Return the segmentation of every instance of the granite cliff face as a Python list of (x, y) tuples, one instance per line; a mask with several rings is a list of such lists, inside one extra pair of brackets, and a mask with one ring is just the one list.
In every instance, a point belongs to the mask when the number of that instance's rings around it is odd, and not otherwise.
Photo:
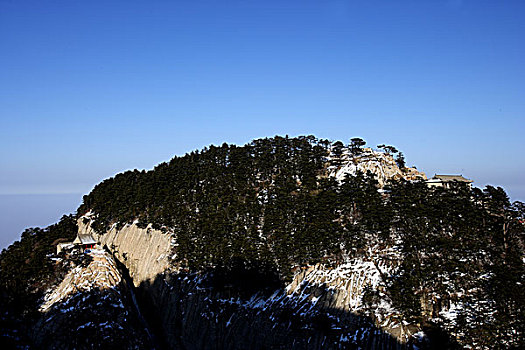
[(365, 174), (369, 172), (375, 175), (381, 188), (390, 180), (399, 180), (403, 179), (408, 181), (427, 180), (425, 173), (419, 171), (415, 168), (408, 167), (400, 168), (392, 155), (388, 153), (373, 150), (370, 148), (364, 148), (360, 154), (353, 154), (347, 149), (343, 149), (341, 156), (335, 156), (332, 151), (331, 158), (332, 165), (329, 168), (329, 174), (341, 182), (346, 175), (354, 175), (359, 171)]
[(170, 266), (170, 259), (172, 247), (172, 236), (150, 228), (140, 228), (135, 224), (128, 224), (118, 230), (115, 224), (109, 231), (102, 234), (97, 233), (92, 227), (91, 214), (78, 220), (79, 234), (91, 234), (99, 243), (103, 247), (105, 246), (114, 256), (126, 266), (132, 279), (134, 284), (137, 286), (144, 282), (153, 280)]
[[(502, 189), (489, 186), (483, 190), (460, 185), (449, 188), (430, 188), (423, 181), (426, 175), (405, 166), (403, 156), (392, 157), (395, 147), (380, 145), (381, 152), (360, 148), (364, 141), (355, 138), (349, 146), (309, 137), (258, 139), (243, 147), (223, 145), (172, 159), (150, 171), (129, 171), (103, 181), (84, 197), (76, 216), (64, 217), (63, 224), (49, 231), (35, 229), (25, 232), (21, 243), (3, 254), (3, 287), (10, 300), (29, 300), (30, 308), (14, 308), (25, 303), (3, 303), (16, 312), (3, 318), (4, 338), (15, 344), (35, 344), (36, 348), (99, 347), (124, 348), (221, 349), (330, 349), (353, 348), (380, 349), (481, 348), (508, 348), (522, 343), (522, 321), (523, 221), (525, 210), (522, 203), (511, 204)], [(74, 231), (86, 247), (97, 241), (97, 249), (85, 254), (72, 246), (54, 255), (48, 248), (71, 236)], [(19, 284), (32, 280), (31, 290)], [(14, 326), (4, 326), (12, 319), (19, 323)], [(24, 337), (17, 336), (18, 329), (24, 330)], [(37, 309), (34, 316), (22, 315)]]
[(103, 251), (99, 250), (92, 250), (87, 257), (89, 263), (85, 266), (78, 266), (68, 273), (64, 279), (56, 289), (46, 295), (43, 303), (40, 308), (40, 312), (46, 312), (51, 309), (56, 305), (61, 303), (78, 293), (88, 292), (95, 289), (100, 290), (108, 290), (113, 289), (119, 285), (122, 280), (121, 274), (118, 270), (114, 260)]
[(56, 288), (49, 290), (40, 306), (40, 319), (33, 328), (32, 339), (35, 347), (45, 349), (91, 349), (96, 343), (98, 348), (108, 348), (146, 349), (156, 347), (138, 310), (135, 306), (132, 288), (124, 278), (114, 259), (106, 251), (96, 249), (84, 255), (84, 261), (70, 271)]
[[(411, 347), (411, 343), (417, 340), (418, 325), (407, 323), (382, 291), (388, 277), (396, 271), (399, 257), (395, 246), (372, 246), (358, 258), (348, 257), (334, 265), (319, 264), (295, 270), (291, 283), (260, 291), (244, 289), (242, 280), (237, 286), (217, 281), (218, 271), (211, 270), (196, 272), (180, 269), (175, 254), (176, 246), (174, 233), (152, 229), (150, 224), (145, 228), (138, 227), (136, 222), (119, 227), (115, 224), (107, 232), (97, 233), (92, 225), (97, 213), (90, 212), (78, 220), (79, 234), (90, 234), (126, 268), (136, 289), (143, 313), (165, 346), (172, 348), (203, 349), (242, 348), (284, 348), (311, 349), (351, 347), (398, 349)], [(346, 150), (336, 159), (332, 156), (327, 175), (342, 181), (345, 176), (369, 171), (376, 175), (381, 187), (390, 179), (403, 179), (407, 180), (426, 179), (425, 175), (412, 168), (400, 169), (391, 155), (365, 148), (359, 155), (352, 155)], [(380, 302), (373, 311), (366, 308), (362, 298), (371, 291), (381, 295)], [(257, 276), (242, 275), (249, 280), (257, 279)]]
[(391, 306), (386, 298), (372, 315), (365, 309), (362, 299), (366, 289), (382, 290), (383, 278), (395, 270), (396, 250), (371, 247), (365, 257), (353, 259), (349, 258), (337, 266), (317, 265), (295, 271), (293, 279), (290, 283), (274, 290), (240, 294), (233, 286), (216, 284), (213, 271), (196, 273), (178, 269), (175, 261), (170, 261), (173, 234), (147, 228), (142, 229), (131, 223), (118, 230), (114, 228), (99, 236), (91, 227), (90, 216), (78, 219), (79, 232), (92, 234), (127, 268), (137, 291), (143, 312), (167, 347), (172, 348), (203, 349), (242, 348), (288, 348), (305, 349), (338, 348), (342, 346), (383, 347), (387, 349), (407, 348), (414, 339), (413, 335), (419, 330), (417, 326), (403, 323), (401, 315)]

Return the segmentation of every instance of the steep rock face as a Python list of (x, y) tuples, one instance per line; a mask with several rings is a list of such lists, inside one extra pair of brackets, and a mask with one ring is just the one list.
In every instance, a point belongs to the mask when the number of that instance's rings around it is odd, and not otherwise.
[[(102, 245), (107, 247), (127, 268), (143, 304), (143, 311), (169, 348), (206, 349), (240, 348), (334, 349), (346, 346), (393, 349), (409, 348), (414, 334), (420, 329), (404, 322), (401, 314), (392, 306), (388, 296), (384, 293), (386, 278), (395, 272), (400, 257), (395, 247), (369, 247), (367, 253), (359, 258), (348, 258), (336, 266), (315, 265), (296, 271), (291, 283), (270, 293), (253, 293), (249, 297), (229, 286), (216, 286), (213, 282), (213, 271), (206, 273), (189, 273), (175, 268), (176, 260), (171, 260), (174, 241), (173, 235), (149, 228), (139, 228), (136, 223), (123, 225), (119, 230), (115, 224), (106, 233), (98, 234), (92, 229), (91, 222), (95, 214), (90, 214), (78, 220), (79, 232), (92, 234)], [(391, 155), (366, 149), (357, 156), (345, 151), (337, 162), (328, 168), (328, 174), (340, 181), (347, 175), (370, 171), (376, 175), (381, 187), (390, 179), (418, 180), (426, 179), (425, 175), (412, 168), (400, 169)], [(366, 308), (362, 298), (367, 290), (377, 291), (382, 299), (371, 313)]]
[(397, 180), (403, 179), (408, 181), (419, 180), (427, 180), (426, 175), (414, 168), (406, 167), (402, 170), (396, 162), (391, 154), (375, 151), (370, 148), (365, 148), (360, 154), (356, 155), (351, 154), (348, 150), (345, 150), (340, 157), (335, 157), (332, 153), (331, 158), (332, 162), (341, 163), (338, 165), (332, 165), (329, 169), (329, 175), (334, 177), (341, 182), (347, 174), (354, 175), (359, 171), (366, 173), (369, 171), (375, 175), (382, 188), (390, 179)]
[(40, 307), (41, 316), (34, 328), (32, 336), (34, 344), (37, 348), (48, 349), (91, 349), (95, 346), (99, 348), (146, 349), (154, 347), (152, 342), (141, 320), (140, 315), (134, 307), (130, 289), (124, 280), (113, 258), (102, 250), (93, 250), (86, 258), (85, 264), (81, 264), (70, 271), (58, 287), (49, 291)]
[[(367, 290), (378, 292), (381, 298), (381, 304), (375, 306), (371, 315), (373, 324), (403, 344), (411, 340), (414, 334), (419, 331), (418, 327), (403, 322), (402, 314), (393, 305), (388, 296), (384, 293), (386, 278), (396, 271), (396, 263), (397, 255), (393, 249), (388, 249), (381, 251), (374, 247), (369, 250), (369, 256), (350, 259), (335, 267), (329, 267), (322, 265), (311, 266), (296, 274), (292, 282), (287, 286), (288, 296), (303, 300), (307, 300), (318, 310), (337, 315), (351, 314), (363, 316), (369, 314), (363, 299)], [(354, 334), (344, 334), (351, 338)]]
[(56, 289), (46, 295), (43, 303), (39, 311), (46, 312), (56, 304), (65, 301), (77, 293), (89, 292), (94, 289), (102, 290), (116, 288), (121, 281), (121, 275), (116, 266), (115, 261), (103, 251), (99, 250), (92, 250), (89, 256), (92, 260), (87, 266), (78, 266), (68, 273), (64, 279)]
[(311, 285), (305, 280), (294, 290), (277, 290), (272, 295), (255, 294), (250, 298), (231, 297), (228, 291), (218, 291), (209, 284), (205, 275), (173, 273), (161, 276), (151, 285), (143, 286), (144, 293), (152, 297), (148, 309), (155, 310), (162, 332), (171, 348), (203, 349), (334, 349), (358, 347), (365, 348), (406, 349), (411, 347), (399, 341), (386, 332), (374, 326), (370, 319), (339, 309), (331, 307), (339, 302), (330, 289)]
[(126, 267), (136, 286), (145, 281), (152, 280), (158, 275), (166, 270), (169, 266), (169, 261), (172, 245), (172, 237), (170, 234), (149, 228), (142, 229), (135, 224), (128, 224), (118, 230), (115, 224), (109, 231), (102, 234), (98, 234), (91, 228), (91, 222), (86, 216), (78, 220), (79, 233), (84, 234), (91, 234), (102, 246), (106, 246)]
[[(91, 233), (102, 245), (107, 247), (127, 268), (134, 284), (138, 289), (144, 312), (168, 347), (173, 348), (201, 349), (246, 348), (260, 349), (267, 348), (334, 349), (349, 346), (392, 349), (409, 348), (414, 334), (420, 330), (415, 326), (407, 324), (384, 292), (387, 277), (395, 272), (400, 258), (395, 247), (369, 247), (368, 252), (359, 258), (349, 258), (335, 266), (315, 265), (296, 271), (290, 284), (271, 293), (252, 293), (249, 297), (228, 285), (218, 286), (214, 285), (213, 271), (205, 273), (191, 273), (177, 269), (173, 255), (174, 235), (150, 228), (139, 228), (136, 222), (119, 227), (115, 224), (105, 233), (97, 234), (90, 225), (96, 214), (90, 213), (78, 221), (79, 233)], [(390, 154), (367, 149), (355, 156), (346, 149), (336, 160), (333, 155), (329, 160), (328, 175), (342, 181), (346, 175), (354, 175), (359, 171), (365, 173), (369, 171), (375, 174), (381, 188), (391, 179), (419, 180), (426, 179), (426, 175), (412, 168), (400, 169)], [(380, 296), (380, 302), (372, 312), (366, 309), (363, 299), (367, 291), (374, 291)]]
[(366, 317), (362, 299), (366, 287), (382, 290), (382, 276), (394, 270), (396, 255), (394, 250), (370, 250), (367, 259), (349, 259), (337, 267), (313, 266), (297, 271), (292, 282), (288, 285), (269, 294), (256, 293), (248, 297), (241, 297), (227, 286), (218, 288), (211, 281), (214, 273), (203, 274), (189, 273), (177, 269), (170, 265), (171, 235), (157, 230), (140, 229), (134, 224), (127, 225), (118, 231), (114, 228), (102, 235), (96, 235), (91, 228), (90, 222), (82, 217), (79, 221), (79, 232), (92, 234), (115, 254), (128, 269), (143, 303), (143, 309), (147, 317), (170, 348), (204, 349), (239, 348), (289, 348), (306, 349), (337, 348), (351, 344), (364, 347), (374, 344), (389, 349), (408, 348), (406, 342), (416, 330), (408, 328), (388, 302), (384, 302), (380, 311), (373, 319)]

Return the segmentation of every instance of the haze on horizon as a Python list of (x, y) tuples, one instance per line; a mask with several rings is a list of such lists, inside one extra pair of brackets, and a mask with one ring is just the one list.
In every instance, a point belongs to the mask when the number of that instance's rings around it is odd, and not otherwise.
[(88, 193), (98, 181), (128, 169), (148, 169), (175, 156), (212, 144), (232, 143), (243, 144), (257, 137), (311, 135), (347, 143), (351, 137), (360, 136), (372, 147), (382, 143), (392, 144), (405, 153), (408, 166), (415, 165), (430, 177), (435, 173), (464, 174), (479, 188), (489, 184), (503, 187), (513, 200), (525, 200), (524, 128), (525, 124), (525, 3), (521, 1), (481, 1), (441, 0), (430, 2), (398, 1), (223, 1), (131, 1), (49, 2), (0, 0), (0, 116), (2, 123), (0, 145), (0, 194), (43, 194)]

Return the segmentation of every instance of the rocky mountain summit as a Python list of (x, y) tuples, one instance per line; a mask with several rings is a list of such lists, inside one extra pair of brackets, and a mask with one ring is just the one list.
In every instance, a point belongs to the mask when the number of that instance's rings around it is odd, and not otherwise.
[(390, 180), (398, 180), (415, 181), (428, 179), (424, 173), (419, 171), (415, 168), (407, 167), (400, 167), (392, 154), (381, 151), (375, 151), (371, 148), (365, 148), (357, 154), (352, 154), (351, 150), (347, 148), (342, 150), (340, 156), (335, 155), (333, 151), (331, 153), (331, 164), (337, 164), (329, 166), (330, 176), (335, 177), (338, 181), (342, 181), (346, 175), (356, 175), (358, 171), (366, 174), (369, 172), (373, 174), (377, 180), (380, 187), (384, 187)]
[[(524, 224), (525, 206), (521, 203), (510, 203), (503, 189), (489, 186), (483, 190), (471, 187), (469, 182), (453, 182), (446, 187), (427, 184), (425, 174), (405, 165), (404, 156), (392, 146), (379, 145), (377, 150), (364, 147), (364, 141), (355, 137), (348, 145), (309, 137), (257, 139), (244, 146), (211, 146), (161, 164), (150, 171), (128, 171), (101, 182), (84, 198), (77, 215), (52, 230), (26, 233), (20, 243), (1, 255), (2, 292), (9, 301), (26, 294), (37, 309), (32, 315), (15, 317), (11, 302), (4, 305), (3, 337), (19, 347), (51, 348), (283, 349), (394, 349), (519, 348), (523, 343)], [(45, 250), (43, 242), (78, 241), (72, 235), (88, 237), (97, 243), (97, 248), (86, 253), (35, 254), (49, 265), (39, 280), (31, 270), (13, 269), (13, 261), (20, 261), (29, 247)], [(24, 288), (16, 276), (23, 272), (33, 289)], [(27, 326), (13, 327), (13, 320)]]

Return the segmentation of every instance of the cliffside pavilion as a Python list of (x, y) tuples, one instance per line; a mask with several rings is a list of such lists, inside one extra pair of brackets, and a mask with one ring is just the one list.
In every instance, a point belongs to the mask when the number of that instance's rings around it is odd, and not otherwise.
[(77, 234), (77, 236), (73, 242), (68, 242), (58, 243), (57, 246), (57, 254), (65, 250), (68, 250), (76, 248), (80, 248), (83, 250), (87, 249), (94, 248), (97, 243), (97, 241), (89, 234)]
[(74, 241), (73, 240), (73, 244), (77, 245), (81, 245), (83, 249), (94, 248), (94, 247), (97, 243), (94, 239), (90, 234), (78, 234)]
[(470, 187), (473, 180), (468, 179), (464, 177), (460, 174), (461, 175), (436, 175), (430, 179), (426, 180), (427, 186), (431, 187), (435, 187), (450, 188), (455, 185), (462, 184)]

